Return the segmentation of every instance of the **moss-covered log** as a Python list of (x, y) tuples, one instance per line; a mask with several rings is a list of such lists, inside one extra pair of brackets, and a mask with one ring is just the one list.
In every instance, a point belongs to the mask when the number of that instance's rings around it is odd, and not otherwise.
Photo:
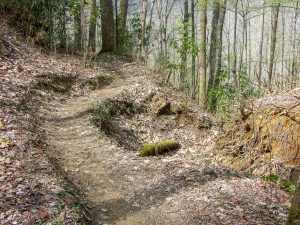
[(172, 140), (165, 140), (167, 141), (159, 142), (154, 144), (148, 143), (143, 144), (140, 150), (140, 156), (146, 157), (144, 156), (160, 155), (170, 151), (172, 151), (180, 148), (180, 146), (179, 142)]

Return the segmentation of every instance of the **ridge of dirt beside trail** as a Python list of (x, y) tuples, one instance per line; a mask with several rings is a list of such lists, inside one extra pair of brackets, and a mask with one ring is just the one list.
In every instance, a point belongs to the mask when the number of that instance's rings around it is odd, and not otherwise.
[[(150, 79), (155, 80), (155, 76), (151, 78), (152, 71), (135, 63), (127, 63), (117, 67), (112, 67), (108, 72), (115, 78), (113, 83), (100, 89), (89, 91), (82, 95), (68, 98), (63, 101), (50, 101), (46, 107), (42, 107), (39, 114), (45, 121), (43, 127), (45, 134), (48, 154), (55, 159), (60, 166), (89, 199), (92, 203), (92, 224), (125, 224), (129, 225), (178, 224), (284, 224), (290, 202), (290, 197), (275, 185), (258, 179), (249, 179), (233, 171), (213, 163), (213, 159), (209, 158), (209, 151), (213, 146), (213, 140), (209, 130), (203, 132), (210, 135), (204, 135), (202, 140), (196, 140), (208, 145), (207, 147), (195, 144), (188, 147), (185, 143), (177, 153), (159, 157), (140, 158), (135, 151), (125, 150), (116, 140), (97, 129), (90, 121), (93, 104), (118, 95), (125, 90), (130, 90), (133, 86), (148, 85)], [(161, 85), (157, 80), (151, 84)], [(183, 126), (179, 129), (187, 129)]]

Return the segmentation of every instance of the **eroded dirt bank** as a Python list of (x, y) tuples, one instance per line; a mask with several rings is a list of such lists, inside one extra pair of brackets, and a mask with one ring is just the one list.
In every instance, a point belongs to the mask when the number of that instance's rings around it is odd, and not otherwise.
[[(130, 119), (122, 117), (111, 118), (122, 127), (130, 127), (129, 132), (140, 135), (142, 141), (154, 141), (165, 138), (178, 138), (183, 146), (179, 151), (164, 156), (144, 158), (138, 156), (138, 149), (129, 149), (122, 145), (112, 134), (108, 135), (98, 130), (90, 120), (92, 109), (94, 104), (119, 95), (126, 90), (131, 91), (141, 86), (157, 85), (161, 87), (161, 83), (156, 80), (155, 76), (150, 79), (151, 71), (135, 63), (118, 66), (105, 71), (114, 77), (114, 81), (101, 89), (91, 90), (80, 96), (68, 98), (62, 101), (51, 101), (46, 107), (42, 107), (39, 113), (45, 121), (43, 128), (46, 133), (47, 153), (57, 160), (63, 169), (91, 200), (93, 204), (93, 216), (92, 220), (94, 224), (128, 224), (132, 225), (151, 224), (277, 224), (284, 224), (289, 204), (289, 196), (277, 187), (267, 182), (257, 179), (250, 179), (238, 173), (215, 164), (210, 155), (210, 151), (213, 147), (217, 131), (209, 126), (203, 128), (186, 126), (186, 121), (181, 125), (170, 128), (168, 123), (164, 128), (150, 120), (154, 119), (148, 114), (134, 115)], [(178, 101), (182, 101), (183, 97), (179, 94)], [(142, 125), (135, 120), (143, 120)], [(163, 132), (166, 126), (167, 132)]]

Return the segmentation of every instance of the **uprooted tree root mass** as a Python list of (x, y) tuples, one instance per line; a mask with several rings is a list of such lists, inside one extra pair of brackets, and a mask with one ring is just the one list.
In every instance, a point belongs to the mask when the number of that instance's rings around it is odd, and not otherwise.
[(266, 97), (256, 102), (254, 105), (252, 113), (244, 120), (235, 120), (229, 124), (225, 133), (217, 142), (217, 151), (219, 155), (218, 159), (230, 167), (244, 171), (249, 171), (254, 174), (259, 175), (265, 175), (270, 173), (274, 173), (284, 177), (289, 178), (293, 170), (300, 162), (300, 154), (299, 150), (300, 142), (300, 89), (294, 89), (294, 90), (275, 96)]

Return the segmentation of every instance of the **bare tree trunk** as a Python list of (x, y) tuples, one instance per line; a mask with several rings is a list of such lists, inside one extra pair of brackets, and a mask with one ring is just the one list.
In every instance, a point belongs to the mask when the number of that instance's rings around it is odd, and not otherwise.
[(115, 22), (115, 35), (116, 47), (116, 49), (119, 42), (119, 23), (118, 19), (119, 21), (118, 14), (118, 0), (115, 0), (114, 2)]
[(297, 21), (299, 6), (299, 2), (297, 2), (296, 5), (294, 15), (294, 28), (293, 35), (294, 33), (293, 42), (293, 49), (292, 66), (292, 75), (291, 84), (291, 88), (295, 88), (296, 86), (297, 67), (296, 65), (297, 63), (297, 54), (296, 50), (297, 34)]
[[(67, 22), (66, 15), (66, 7), (64, 4), (62, 9), (63, 17), (62, 25), (61, 36), (61, 45), (62, 49), (63, 49), (67, 52), (68, 50), (68, 46), (67, 33), (66, 20)], [(81, 30), (81, 25), (80, 28)]]
[(147, 11), (147, 6), (148, 0), (143, 0), (143, 5), (141, 21), (142, 36), (141, 39), (140, 54), (143, 61), (145, 62), (146, 48), (145, 50), (146, 42), (146, 27)]
[(97, 8), (96, 4), (96, 0), (91, 0), (90, 5), (91, 3), (90, 14), (90, 18), (89, 31), (89, 35), (88, 44), (89, 52), (95, 52), (96, 50), (96, 33), (97, 15), (97, 11), (96, 13)]
[(101, 0), (101, 18), (102, 38), (102, 46), (100, 54), (101, 53), (110, 52), (110, 53), (114, 53), (116, 49), (115, 32), (115, 27), (113, 11), (113, 5), (112, 0)]
[(234, 31), (233, 52), (233, 63), (232, 68), (234, 80), (236, 86), (239, 90), (239, 78), (237, 72), (237, 26), (238, 8), (237, 9), (239, 0), (237, 0), (235, 1), (234, 12)]
[[(216, 36), (216, 69), (215, 69), (213, 85), (214, 87), (219, 85), (221, 72), (222, 63), (223, 39), (223, 30), (225, 17), (226, 11), (227, 0), (225, 0), (221, 2), (220, 7), (220, 13), (217, 27)], [(216, 107), (217, 100), (214, 96), (211, 103), (211, 107), (214, 111)]]
[(209, 75), (208, 88), (208, 92), (213, 88), (213, 84), (215, 77), (216, 68), (216, 64), (217, 44), (217, 32), (219, 19), (220, 11), (220, 1), (218, 0), (214, 0), (213, 5), (213, 17), (211, 23), (211, 33), (210, 42), (209, 61)]
[[(192, 79), (192, 96), (193, 98), (195, 93), (194, 93), (196, 85), (196, 52), (193, 52), (192, 55), (192, 75), (191, 73)], [(195, 4), (194, 0), (191, 0), (191, 18), (192, 32), (191, 32), (193, 44), (196, 45), (195, 30)]]
[(249, 29), (248, 27), (248, 54), (249, 64), (248, 71), (249, 81), (251, 81), (252, 76), (251, 71), (252, 73), (252, 50), (251, 39), (252, 41), (251, 36), (251, 23), (249, 19), (248, 25)]
[(82, 27), (81, 23), (82, 11), (82, 7), (81, 2), (79, 2), (76, 7), (76, 10), (74, 18), (74, 32), (75, 30), (74, 37), (74, 43), (75, 49), (80, 51), (82, 48)]
[[(247, 23), (245, 17), (247, 15), (243, 14), (243, 24), (242, 37), (242, 41), (239, 51), (240, 49), (240, 56), (238, 72), (238, 79), (240, 80), (243, 67), (244, 53), (245, 48), (245, 44), (247, 29)], [(240, 81), (237, 83), (239, 84), (238, 89), (239, 87), (239, 93), (237, 94), (240, 94)]]
[(147, 63), (147, 58), (148, 60), (147, 56), (149, 51), (149, 43), (150, 43), (149, 41), (151, 37), (152, 23), (154, 9), (155, 3), (158, 1), (156, 0), (152, 0), (150, 15), (149, 23), (148, 25), (150, 29), (145, 31), (147, 32), (144, 34), (146, 35), (146, 39), (148, 40), (145, 44), (145, 57), (144, 59), (146, 65)]
[(181, 50), (181, 59), (180, 78), (180, 90), (184, 91), (186, 87), (186, 83), (187, 81), (186, 77), (187, 73), (187, 47), (188, 29), (189, 14), (188, 9), (188, 0), (183, 0), (184, 6), (184, 10), (183, 29), (183, 34)]
[(160, 56), (162, 57), (164, 55), (163, 52), (163, 32), (164, 28), (163, 17), (163, 0), (157, 0), (159, 1), (158, 4), (158, 9), (159, 25), (159, 36)]
[(121, 0), (120, 3), (120, 9), (118, 17), (118, 37), (117, 48), (119, 52), (122, 52), (124, 47), (124, 41), (126, 29), (127, 18), (128, 8), (128, 0)]
[(271, 27), (270, 42), (270, 46), (269, 65), (268, 71), (269, 83), (269, 88), (272, 89), (272, 83), (273, 75), (274, 63), (276, 44), (277, 35), (278, 19), (279, 11), (280, 7), (280, 3), (276, 3), (276, 5), (272, 6), (271, 15)]
[(259, 50), (259, 57), (258, 74), (258, 83), (259, 89), (261, 89), (262, 77), (262, 68), (263, 54), (263, 50), (264, 36), (264, 32), (265, 16), (265, 0), (263, 0), (263, 8), (262, 19), (261, 30), (261, 34)]
[(285, 10), (286, 9), (282, 8), (282, 44), (281, 49), (282, 47), (281, 52), (281, 75), (280, 84), (282, 90), (283, 88), (283, 83), (284, 71), (284, 67), (285, 51), (285, 16), (284, 14)]
[(223, 31), (224, 23), (225, 19), (226, 11), (227, 0), (225, 0), (221, 3), (220, 8), (220, 14), (218, 23), (217, 36), (217, 47), (216, 45), (217, 52), (216, 56), (217, 54), (216, 60), (217, 58), (216, 67), (215, 78), (214, 83), (219, 81), (219, 77), (218, 77), (221, 71), (222, 61), (223, 42)]
[(287, 221), (285, 225), (299, 225), (300, 223), (300, 178), (298, 173), (297, 185), (296, 194), (295, 192), (294, 198), (292, 202), (292, 204), (290, 208)]
[(200, 66), (199, 71), (199, 104), (200, 108), (204, 109), (205, 107), (207, 93), (206, 92), (206, 37), (207, 17), (207, 5), (206, 0), (201, 0), (200, 5), (200, 14), (201, 12), (200, 19), (200, 42), (199, 51), (200, 55), (199, 66)]

